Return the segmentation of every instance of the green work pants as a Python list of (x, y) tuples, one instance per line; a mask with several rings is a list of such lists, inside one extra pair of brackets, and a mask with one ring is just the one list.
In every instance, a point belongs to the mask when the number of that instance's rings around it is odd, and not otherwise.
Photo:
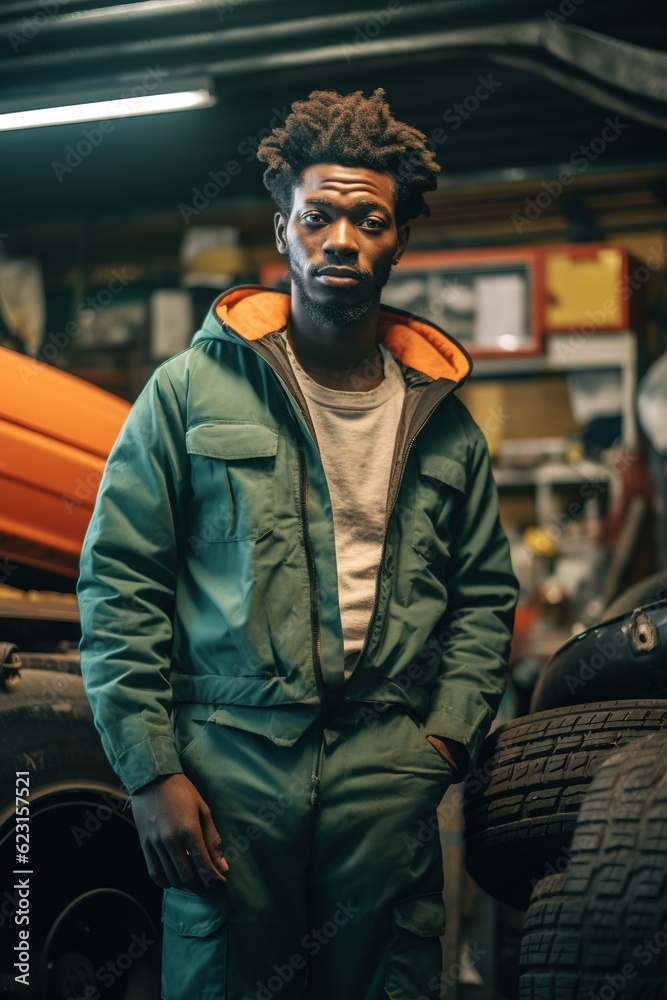
[(229, 865), (226, 884), (203, 896), (177, 889), (164, 890), (162, 989), (163, 1000), (391, 1000), (432, 1000), (440, 995), (441, 937), (445, 929), (442, 856), (435, 812), (454, 774), (447, 760), (427, 741), (421, 724), (398, 706), (344, 703), (309, 728), (292, 746), (279, 746), (264, 736), (204, 718), (201, 706), (180, 706), (178, 724), (183, 769), (210, 807)]

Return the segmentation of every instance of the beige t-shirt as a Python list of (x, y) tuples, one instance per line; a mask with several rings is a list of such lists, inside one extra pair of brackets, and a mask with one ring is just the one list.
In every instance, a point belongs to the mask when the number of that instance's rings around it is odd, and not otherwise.
[[(294, 373), (306, 398), (318, 441), (332, 504), (339, 598), (346, 661), (361, 650), (374, 604), (376, 580), (384, 535), (387, 493), (396, 435), (405, 393), (403, 376), (390, 351), (382, 342), (378, 344), (384, 363), (384, 380), (370, 391), (342, 391), (320, 385), (302, 369), (295, 356), (285, 330), (283, 334)], [(346, 664), (345, 677), (352, 675)]]

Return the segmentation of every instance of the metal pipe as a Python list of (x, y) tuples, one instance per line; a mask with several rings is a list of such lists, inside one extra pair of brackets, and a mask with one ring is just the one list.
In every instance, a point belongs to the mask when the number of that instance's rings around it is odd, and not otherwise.
[(544, 48), (560, 61), (583, 68), (588, 74), (616, 87), (661, 101), (667, 100), (667, 53), (634, 44), (576, 25), (557, 24), (551, 29), (545, 39)]
[[(80, 0), (58, 0), (58, 7), (76, 8), (76, 16), (55, 14), (39, 30), (58, 30), (61, 24), (65, 27), (122, 25), (126, 27), (133, 22), (142, 22), (168, 16), (192, 16), (193, 11), (218, 14), (222, 0), (143, 0), (139, 2), (87, 8), (82, 10)], [(433, 0), (396, 12), (402, 16), (409, 15), (416, 7), (423, 8), (419, 15), (442, 16), (447, 20), (460, 20), (462, 16), (468, 22), (477, 23), (480, 17), (491, 12), (511, 21), (521, 13), (543, 13), (543, 6), (535, 0), (515, 0), (511, 3), (506, 0)], [(31, 13), (44, 13), (44, 5), (31, 0), (20, 0), (20, 2), (5, 4), (0, 9), (0, 23), (7, 14), (27, 16)], [(360, 11), (349, 1), (349, 14), (354, 20), (354, 25), (361, 25), (372, 17), (377, 15), (377, 11)], [(239, 10), (251, 5), (255, 7), (262, 5), (273, 11), (276, 7), (275, 0), (239, 0), (235, 9)], [(325, 18), (333, 24), (341, 20), (340, 3), (335, 12)], [(293, 8), (311, 11), (310, 4), (292, 2)], [(3, 25), (5, 32), (10, 30), (11, 25)], [(255, 30), (261, 30), (262, 25), (255, 25)]]
[[(48, 19), (39, 25), (40, 35), (44, 36), (49, 34), (72, 30), (97, 30), (116, 25), (128, 28), (133, 24), (142, 25), (160, 18), (162, 23), (167, 18), (182, 17), (186, 14), (189, 20), (193, 14), (204, 16), (210, 13), (218, 14), (222, 0), (138, 0), (138, 2), (82, 9), (80, 3), (72, 2), (67, 5), (77, 8), (71, 12), (47, 14)], [(29, 13), (23, 12), (22, 19), (7, 23), (1, 23), (5, 15), (10, 11), (4, 6), (0, 12), (0, 23), (5, 33), (21, 31), (25, 18), (29, 19)], [(15, 5), (32, 9), (33, 16), (46, 14), (44, 4), (31, 3)], [(243, 5), (269, 5), (273, 0), (242, 0)], [(54, 0), (59, 8), (65, 5), (59, 0)]]
[(632, 95), (627, 99), (588, 80), (581, 75), (569, 74), (560, 68), (529, 56), (516, 56), (494, 52), (489, 58), (498, 63), (525, 70), (549, 80), (557, 85), (609, 110), (618, 112), (655, 128), (667, 131), (667, 112), (662, 114), (632, 99)]
[[(301, 18), (273, 22), (268, 25), (252, 25), (198, 33), (182, 34), (169, 38), (158, 38), (94, 46), (82, 50), (78, 48), (34, 55), (19, 55), (0, 62), (0, 70), (8, 63), (14, 72), (25, 69), (32, 70), (90, 60), (96, 62), (105, 58), (117, 60), (119, 56), (145, 56), (160, 52), (181, 52), (185, 49), (227, 48), (234, 49), (245, 43), (255, 48), (260, 44), (286, 38), (292, 39), (318, 33), (332, 34), (332, 25), (340, 32), (351, 31), (376, 17), (371, 9), (341, 14)], [(435, 35), (443, 45), (472, 44), (479, 41), (480, 34), (501, 43), (505, 40), (499, 27), (440, 32)], [(448, 1), (437, 0), (433, 3), (419, 3), (396, 13), (394, 24), (433, 18)], [(370, 40), (364, 43), (364, 50), (380, 53), (391, 40)], [(520, 27), (531, 26), (535, 44), (542, 26), (539, 22), (523, 22)], [(352, 45), (353, 39), (350, 35), (338, 44), (337, 57), (341, 58), (340, 46), (347, 41)], [(313, 62), (317, 61), (316, 55), (323, 47), (309, 49), (314, 55)], [(409, 45), (412, 38), (394, 40)], [(435, 37), (430, 33), (419, 37)]]
[[(227, 76), (339, 61), (343, 47), (345, 57), (369, 58), (381, 55), (394, 57), (437, 50), (448, 58), (479, 54), (488, 59), (546, 77), (556, 84), (606, 108), (620, 112), (659, 129), (667, 129), (667, 119), (662, 115), (635, 102), (631, 103), (577, 74), (569, 74), (559, 67), (546, 65), (541, 59), (527, 55), (516, 56), (501, 52), (511, 44), (521, 47), (550, 48), (557, 44), (549, 41), (551, 29), (542, 22), (530, 21), (509, 25), (455, 31), (433, 32), (425, 35), (366, 41), (359, 52), (344, 43), (297, 51), (256, 54), (257, 35), (274, 38), (320, 30), (332, 22), (330, 17), (316, 17), (272, 24), (267, 28), (237, 28), (221, 33), (206, 33), (183, 38), (145, 41), (95, 47), (84, 51), (51, 53), (22, 58), (20, 69), (42, 69), (68, 62), (99, 61), (112, 56), (116, 62), (119, 55), (147, 57), (156, 52), (183, 51), (184, 45), (190, 48), (218, 47), (223, 42), (235, 48), (245, 39), (252, 37), (254, 52), (250, 56), (187, 67), (179, 66), (176, 77), (205, 71), (217, 76)], [(608, 39), (617, 50), (624, 47), (633, 53), (649, 53), (645, 61), (655, 71), (662, 61), (667, 69), (667, 56)], [(420, 4), (403, 13), (403, 20), (421, 18), (428, 9), (430, 15), (444, 4)], [(373, 16), (369, 12), (337, 16), (337, 27), (352, 21), (358, 27), (361, 18)], [(563, 57), (567, 47), (561, 31), (559, 46)], [(606, 37), (589, 32), (586, 37), (595, 37), (599, 46)], [(568, 57), (576, 58), (578, 50), (576, 43)], [(137, 78), (125, 73), (126, 83)], [(627, 73), (615, 74), (616, 79), (626, 78)], [(8, 68), (0, 62), (0, 74)], [(117, 78), (122, 87), (123, 75)], [(87, 78), (86, 87), (94, 82)]]
[[(255, 37), (251, 54), (221, 61), (197, 62), (178, 66), (175, 77), (208, 74), (223, 77), (288, 69), (307, 65), (339, 62), (348, 55), (355, 59), (361, 56), (376, 59), (379, 55), (394, 58), (438, 50), (446, 58), (462, 58), (481, 50), (485, 56), (496, 47), (506, 47), (507, 39), (503, 28), (489, 28), (452, 32), (430, 32), (425, 34), (365, 43), (360, 53), (342, 43), (297, 50), (257, 54)], [(139, 43), (126, 43), (120, 46), (100, 46), (82, 53), (78, 50), (22, 58), (20, 69), (30, 69), (31, 80), (37, 72), (66, 63), (70, 65), (77, 62), (88, 61), (98, 64), (107, 57), (117, 65), (119, 56), (140, 56), (141, 60), (164, 51), (164, 43), (154, 40)], [(111, 83), (108, 75), (84, 78), (86, 87), (103, 87), (131, 85), (145, 70), (145, 63), (141, 71), (116, 75)], [(541, 25), (527, 21), (521, 28), (526, 29), (526, 45), (535, 43), (541, 30)], [(224, 34), (231, 50), (238, 50), (241, 34), (246, 35), (246, 29), (235, 29)], [(0, 75), (11, 73), (15, 80), (19, 68), (15, 63), (0, 62)], [(170, 41), (169, 49), (181, 53), (190, 40), (182, 38)], [(214, 45), (220, 45), (220, 38), (216, 35)], [(284, 29), (289, 36), (290, 32), (288, 25)], [(70, 76), (70, 83), (77, 82)]]

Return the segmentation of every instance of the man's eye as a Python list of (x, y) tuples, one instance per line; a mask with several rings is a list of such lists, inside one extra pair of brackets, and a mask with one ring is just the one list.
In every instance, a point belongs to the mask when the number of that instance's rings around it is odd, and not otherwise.
[(315, 216), (321, 219), (322, 217), (321, 213), (317, 212), (311, 212), (307, 213), (302, 217), (304, 221), (314, 216)]
[(384, 224), (378, 219), (369, 218), (362, 221), (369, 222), (375, 224), (370, 228), (379, 229), (384, 228)]

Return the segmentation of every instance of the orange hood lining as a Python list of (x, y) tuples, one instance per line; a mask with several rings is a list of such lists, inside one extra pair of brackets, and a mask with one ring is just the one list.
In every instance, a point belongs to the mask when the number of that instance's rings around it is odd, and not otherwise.
[[(407, 315), (403, 317), (381, 306), (378, 324), (378, 337), (402, 363), (425, 373), (434, 379), (441, 377), (458, 381), (470, 374), (471, 363), (464, 351), (451, 339), (427, 321)], [(219, 319), (246, 339), (252, 341), (285, 327), (290, 315), (291, 298), (287, 292), (243, 286), (231, 290), (223, 295), (216, 305), (215, 312)]]

